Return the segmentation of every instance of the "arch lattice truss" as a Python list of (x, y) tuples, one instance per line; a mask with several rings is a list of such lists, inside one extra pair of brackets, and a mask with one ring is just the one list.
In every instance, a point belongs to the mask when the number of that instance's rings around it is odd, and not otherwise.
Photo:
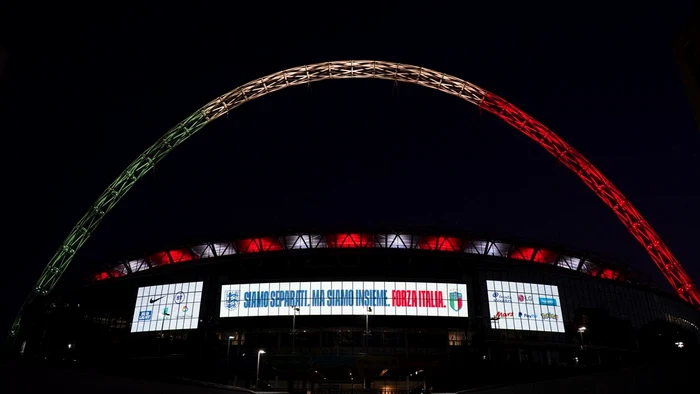
[[(135, 159), (100, 196), (76, 225), (46, 266), (27, 302), (31, 301), (36, 295), (44, 295), (51, 291), (77, 252), (88, 239), (107, 213), (111, 210), (139, 179), (147, 173), (172, 150), (208, 124), (242, 104), (270, 93), (289, 87), (323, 80), (338, 79), (380, 79), (410, 83), (425, 86), (463, 99), (497, 116), (536, 142), (579, 177), (617, 216), (648, 253), (654, 262), (681, 298), (696, 306), (700, 306), (700, 295), (685, 271), (654, 230), (618, 189), (583, 156), (548, 128), (505, 100), (477, 86), (456, 77), (418, 66), (378, 61), (334, 61), (287, 69), (249, 82), (211, 101), (164, 134), (159, 140)], [(19, 327), (19, 317), (13, 326), (13, 334)]]

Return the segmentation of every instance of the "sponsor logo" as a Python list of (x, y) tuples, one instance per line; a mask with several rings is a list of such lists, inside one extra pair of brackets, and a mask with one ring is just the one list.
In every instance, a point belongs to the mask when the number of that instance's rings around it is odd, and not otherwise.
[(235, 290), (231, 291), (226, 291), (225, 295), (224, 296), (224, 301), (226, 309), (230, 310), (234, 310), (237, 309), (240, 303), (240, 291), (238, 290)]
[(493, 301), (499, 302), (510, 303), (512, 302), (512, 298), (510, 294), (506, 295), (496, 292), (492, 293)]
[(557, 306), (557, 302), (555, 298), (551, 298), (539, 297), (539, 304), (542, 305), (553, 306)]
[(185, 301), (186, 297), (184, 292), (180, 291), (175, 294), (174, 300), (175, 304), (180, 304)]
[(162, 315), (166, 318), (170, 316), (169, 306), (168, 308), (167, 306), (163, 308)]
[(531, 295), (518, 294), (517, 297), (518, 301), (521, 302), (527, 302), (532, 303), (533, 301), (533, 296)]
[(164, 296), (160, 296), (160, 297), (153, 299), (155, 298), (151, 298), (149, 301), (149, 303), (154, 303), (163, 298), (164, 298)]
[(504, 312), (498, 311), (494, 316), (494, 318), (503, 318), (514, 317), (514, 312)]
[(530, 314), (519, 312), (518, 315), (519, 318), (525, 318), (530, 319), (537, 318), (537, 315), (535, 314)]
[(189, 311), (189, 309), (187, 305), (183, 305), (181, 308), (182, 313), (185, 314)]
[(151, 310), (148, 310), (144, 311), (140, 311), (138, 316), (138, 320), (141, 321), (147, 321), (151, 320), (152, 316), (152, 312)]
[(543, 319), (558, 319), (558, 315), (551, 313), (541, 313), (542, 320)]
[(450, 307), (455, 311), (458, 311), (462, 309), (463, 305), (463, 297), (462, 293), (457, 291), (454, 291), (449, 293), (449, 303)]

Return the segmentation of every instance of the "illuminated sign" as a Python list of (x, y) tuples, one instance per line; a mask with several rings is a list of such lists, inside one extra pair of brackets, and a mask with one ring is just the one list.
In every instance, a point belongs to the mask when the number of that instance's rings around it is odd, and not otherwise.
[(512, 302), (512, 298), (510, 294), (505, 294), (495, 291), (492, 293), (493, 301), (505, 303), (510, 303)]
[(518, 301), (521, 302), (533, 302), (533, 297), (532, 295), (518, 294)]
[(487, 292), (489, 304), (489, 310), (491, 317), (491, 327), (495, 329), (525, 330), (564, 333), (564, 326), (559, 295), (558, 287), (550, 285), (516, 282), (495, 281), (487, 280)]
[(139, 313), (138, 320), (140, 321), (145, 320), (150, 321), (152, 317), (152, 310), (146, 310), (144, 311), (139, 311)]
[(360, 315), (421, 316), (468, 317), (466, 284), (444, 283), (357, 281), (326, 281), (324, 282), (302, 282), (235, 284), (222, 286), (220, 306), (220, 317), (282, 316), (300, 315)]
[(131, 327), (131, 332), (140, 332), (191, 329), (196, 329), (198, 325), (203, 282), (189, 282), (187, 283), (179, 283), (141, 287), (138, 290)]

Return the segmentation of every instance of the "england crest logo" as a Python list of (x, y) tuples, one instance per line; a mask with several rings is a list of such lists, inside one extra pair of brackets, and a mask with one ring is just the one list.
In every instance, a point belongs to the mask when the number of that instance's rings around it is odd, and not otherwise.
[(225, 299), (225, 305), (226, 309), (230, 310), (234, 310), (238, 308), (240, 301), (240, 291), (238, 290), (234, 290), (230, 291), (226, 291), (224, 299)]

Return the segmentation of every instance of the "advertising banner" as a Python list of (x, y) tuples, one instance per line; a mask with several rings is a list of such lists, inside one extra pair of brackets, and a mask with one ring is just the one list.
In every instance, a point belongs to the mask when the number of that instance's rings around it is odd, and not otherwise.
[(495, 281), (487, 280), (487, 288), (492, 328), (497, 329), (523, 330), (565, 333), (558, 287), (551, 285), (515, 282)]
[(198, 325), (202, 292), (203, 282), (188, 282), (142, 287), (138, 288), (136, 302), (131, 327), (131, 332), (165, 331), (167, 330), (196, 329)]
[(322, 282), (299, 282), (236, 284), (222, 286), (220, 309), (220, 317), (284, 316), (299, 315), (362, 315), (366, 314), (396, 316), (424, 316), (467, 317), (466, 292), (466, 284), (448, 283), (363, 281), (324, 281)]

